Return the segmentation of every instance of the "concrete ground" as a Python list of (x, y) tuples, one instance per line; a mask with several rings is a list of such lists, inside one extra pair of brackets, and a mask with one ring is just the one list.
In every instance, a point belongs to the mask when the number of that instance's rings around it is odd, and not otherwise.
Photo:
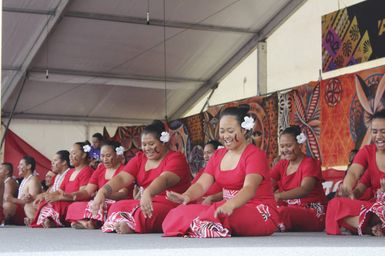
[(275, 255), (289, 256), (293, 255), (300, 256), (323, 256), (340, 254), (344, 256), (357, 255), (384, 255), (385, 249), (385, 238), (366, 236), (361, 237), (348, 235), (338, 236), (328, 236), (324, 233), (277, 233), (269, 237), (238, 237), (219, 239), (164, 238), (159, 234), (132, 234), (128, 235), (108, 234), (103, 233), (99, 230), (77, 230), (69, 228), (45, 229), (33, 229), (25, 227), (8, 226), (0, 228), (0, 255), (104, 255), (108, 256), (121, 255), (130, 255), (129, 253), (142, 256), (153, 255), (160, 256), (179, 255), (183, 256), (194, 255), (230, 255), (243, 256), (262, 255), (266, 256)]

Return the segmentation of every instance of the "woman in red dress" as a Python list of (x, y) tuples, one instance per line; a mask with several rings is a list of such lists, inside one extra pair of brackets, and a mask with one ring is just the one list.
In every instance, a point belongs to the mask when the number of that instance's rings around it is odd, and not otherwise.
[(277, 202), (281, 221), (278, 228), (282, 231), (323, 231), (325, 225), (326, 197), (322, 185), (322, 175), (319, 161), (305, 156), (301, 150), (301, 146), (307, 139), (298, 126), (292, 126), (285, 129), (280, 136), (279, 142), (283, 159), (278, 162), (272, 169), (271, 174), (273, 180), (273, 184), (277, 184), (277, 189), (274, 195)]
[(111, 206), (108, 212), (108, 217), (102, 228), (102, 232), (116, 232), (121, 234), (130, 233), (147, 233), (162, 232), (161, 224), (168, 211), (177, 206), (177, 204), (169, 201), (165, 198), (165, 190), (167, 189), (172, 191), (181, 192), (185, 191), (190, 184), (191, 176), (187, 162), (183, 154), (168, 149), (166, 144), (169, 140), (169, 135), (165, 130), (163, 123), (159, 121), (156, 121), (145, 127), (142, 133), (141, 140), (143, 152), (139, 152), (135, 157), (130, 160), (121, 172), (100, 189), (94, 199), (92, 206), (93, 214), (96, 215), (103, 205), (106, 197), (124, 187), (126, 187), (135, 182), (140, 188), (141, 194), (140, 200), (122, 200), (117, 202)]
[(124, 166), (121, 164), (119, 156), (123, 155), (124, 149), (117, 141), (105, 141), (102, 147), (101, 146), (100, 158), (102, 162), (94, 172), (91, 177), (85, 189), (80, 191), (65, 195), (66, 197), (73, 198), (74, 201), (83, 201), (81, 202), (73, 202), (68, 208), (66, 219), (67, 221), (71, 222), (71, 227), (81, 229), (85, 228), (90, 229), (100, 228), (104, 222), (109, 208), (112, 204), (119, 200), (132, 198), (133, 185), (127, 188), (123, 188), (117, 192), (112, 194), (107, 197), (103, 205), (103, 209), (100, 210), (96, 216), (92, 216), (91, 207), (93, 201), (88, 201), (96, 194), (97, 190), (104, 186), (107, 182), (117, 175), (122, 171)]
[[(369, 234), (377, 236), (383, 236), (385, 229), (385, 133), (385, 109), (376, 113), (372, 116), (371, 129), (372, 144), (362, 147), (354, 158), (353, 163), (348, 170), (348, 172), (344, 179), (341, 189), (343, 197), (335, 198), (329, 202), (326, 217), (326, 233), (332, 235), (337, 235), (341, 234), (340, 228), (343, 227), (355, 234), (363, 235), (364, 234)], [(366, 201), (355, 199), (360, 197), (368, 186), (372, 189), (373, 198)], [(353, 186), (358, 182), (357, 186)]]
[(60, 189), (54, 192), (46, 194), (43, 199), (39, 204), (38, 209), (30, 226), (33, 227), (41, 227), (48, 228), (68, 226), (70, 225), (65, 220), (67, 209), (73, 200), (65, 197), (65, 193), (70, 193), (78, 191), (85, 188), (93, 172), (92, 168), (88, 166), (88, 156), (87, 154), (89, 145), (82, 142), (76, 142), (71, 148), (69, 158), (72, 165), (74, 167), (67, 172), (60, 185)]
[[(266, 154), (255, 146), (247, 142), (248, 131), (252, 130), (254, 126), (254, 120), (247, 116), (248, 106), (244, 107), (233, 107), (225, 109), (221, 114), (219, 126), (219, 136), (225, 147), (216, 151), (214, 155), (209, 161), (204, 172), (197, 182), (182, 194), (171, 192), (167, 192), (167, 197), (171, 201), (183, 204), (173, 210), (168, 214), (163, 223), (164, 236), (181, 236), (205, 238), (214, 237), (245, 236), (254, 236), (271, 235), (277, 228), (279, 218), (273, 194)], [(223, 200), (210, 205), (196, 204), (187, 204), (200, 198), (215, 181), (223, 188)]]
[[(222, 192), (222, 188), (216, 183), (213, 183), (201, 199), (198, 199), (198, 202), (209, 205), (213, 203), (214, 202), (222, 200), (223, 196)], [(205, 163), (205, 165), (206, 166), (209, 160), (214, 154), (216, 149), (220, 146), (222, 146), (221, 143), (215, 140), (210, 140), (212, 141), (207, 142), (204, 148), (203, 154)], [(204, 168), (203, 166), (196, 174), (194, 178), (191, 183), (192, 184), (196, 183), (204, 172), (205, 167)]]

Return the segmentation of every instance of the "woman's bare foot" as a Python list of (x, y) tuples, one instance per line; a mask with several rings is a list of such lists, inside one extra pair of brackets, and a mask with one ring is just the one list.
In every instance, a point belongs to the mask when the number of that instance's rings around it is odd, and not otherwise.
[(30, 226), (32, 222), (32, 219), (31, 219), (27, 217), (24, 218), (24, 223), (26, 226)]
[(114, 227), (115, 231), (119, 234), (127, 234), (134, 233), (134, 230), (131, 229), (126, 222), (119, 222), (114, 225)]
[(101, 227), (102, 225), (102, 223), (101, 222), (96, 220), (91, 219), (89, 220), (79, 220), (71, 223), (71, 227), (77, 229), (97, 229)]
[(76, 222), (71, 222), (71, 227), (77, 229), (85, 229), (85, 228), (80, 221), (74, 221)]
[(384, 234), (382, 230), (381, 224), (377, 224), (373, 226), (372, 225), (371, 232), (374, 237), (375, 236), (380, 237), (384, 236)]
[(56, 227), (56, 226), (54, 222), (48, 218), (46, 219), (45, 219), (42, 225), (44, 228), (52, 228)]

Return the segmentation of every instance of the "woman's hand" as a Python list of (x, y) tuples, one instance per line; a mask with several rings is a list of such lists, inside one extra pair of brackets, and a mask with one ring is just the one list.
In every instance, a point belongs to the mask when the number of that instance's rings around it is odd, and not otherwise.
[(99, 192), (98, 192), (94, 198), (91, 205), (92, 216), (95, 217), (97, 216), (99, 211), (103, 212), (103, 208), (105, 200), (105, 195), (103, 193)]
[(213, 202), (213, 198), (212, 196), (209, 196), (201, 198), (204, 200), (201, 202), (201, 204), (206, 205), (211, 205)]
[(385, 179), (383, 178), (384, 179), (380, 179), (381, 191), (384, 192), (385, 192)]
[(145, 189), (144, 192), (142, 194), (140, 201), (140, 206), (143, 214), (145, 218), (151, 218), (153, 213), (152, 197), (151, 196)]
[(22, 199), (26, 205), (27, 204), (33, 202), (34, 200), (33, 196), (29, 194), (25, 195), (22, 197)]
[(176, 192), (171, 191), (167, 191), (166, 194), (166, 198), (171, 201), (175, 203), (182, 204), (186, 205), (187, 204), (190, 202), (190, 198), (186, 195), (184, 194), (180, 194)]
[(214, 214), (215, 219), (216, 218), (221, 214), (223, 214), (229, 216), (233, 213), (234, 208), (230, 201), (227, 201), (227, 202), (217, 208)]
[(274, 195), (275, 201), (277, 202), (281, 200), (280, 196), (280, 192), (275, 192)]
[(34, 207), (35, 206), (39, 205), (44, 198), (44, 195), (46, 194), (41, 193), (43, 194), (38, 194), (33, 202)]
[(45, 197), (45, 201), (48, 202), (52, 202), (50, 203), (54, 202), (59, 201), (61, 200), (60, 193), (59, 191), (55, 191), (57, 192), (48, 193), (43, 197)]
[(349, 198), (354, 199), (354, 195), (352, 189), (351, 189), (347, 187), (342, 185), (340, 191), (339, 196)]

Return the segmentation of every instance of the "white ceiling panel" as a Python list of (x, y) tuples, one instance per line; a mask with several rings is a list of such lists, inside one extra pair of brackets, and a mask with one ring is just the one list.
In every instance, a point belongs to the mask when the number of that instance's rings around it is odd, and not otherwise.
[[(163, 119), (166, 113), (165, 103), (167, 100), (167, 115), (176, 118), (204, 94), (215, 86), (236, 65), (288, 17), (303, 4), (304, 0), (165, 0), (166, 5), (160, 0), (78, 0), (74, 1), (62, 0), (3, 0), (2, 83), (2, 116), (7, 117), (16, 103), (15, 118), (26, 118), (72, 120), (117, 120), (125, 122), (132, 120), (148, 122), (152, 119)], [(150, 14), (150, 22), (146, 25), (146, 13), (148, 9)], [(25, 82), (19, 101), (16, 101), (24, 80)], [(165, 92), (165, 84), (167, 88), (167, 99)]]

